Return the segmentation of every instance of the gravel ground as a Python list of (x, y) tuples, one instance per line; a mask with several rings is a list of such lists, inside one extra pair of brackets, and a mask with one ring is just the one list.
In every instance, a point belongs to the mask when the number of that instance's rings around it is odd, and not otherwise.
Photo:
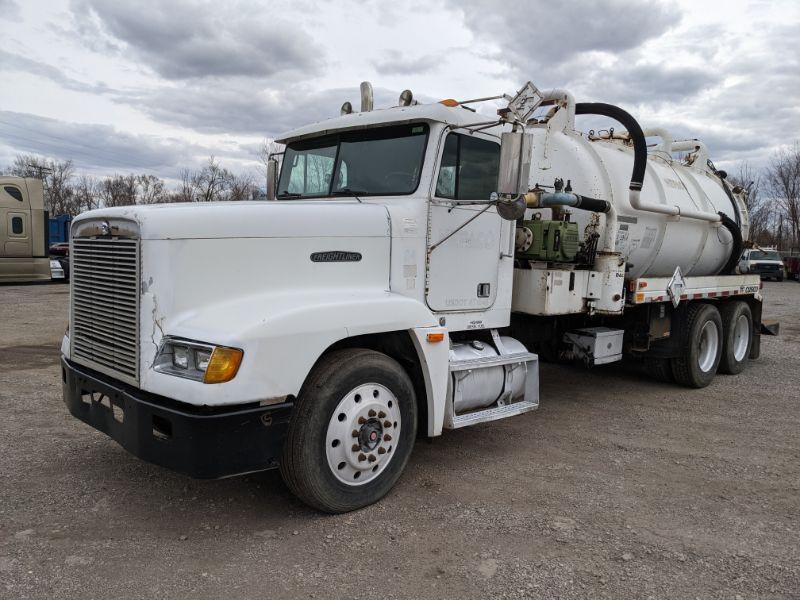
[(767, 282), (765, 315), (782, 321), (782, 336), (762, 339), (762, 357), (738, 377), (720, 376), (705, 390), (689, 390), (644, 379), (631, 365), (612, 365), (588, 371), (575, 367), (542, 365), (541, 410), (515, 418), (447, 433), (431, 443), (418, 442), (407, 471), (393, 492), (379, 504), (345, 516), (326, 516), (311, 511), (290, 496), (276, 472), (218, 481), (195, 481), (137, 460), (109, 439), (69, 416), (61, 401), (57, 348), (66, 324), (68, 295), (64, 284), (0, 287), (0, 597), (5, 598), (521, 598), (800, 598), (800, 393), (800, 284)]

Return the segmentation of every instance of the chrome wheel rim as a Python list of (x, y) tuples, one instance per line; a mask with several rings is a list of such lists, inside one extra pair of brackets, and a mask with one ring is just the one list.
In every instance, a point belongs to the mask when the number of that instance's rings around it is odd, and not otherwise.
[(750, 338), (750, 330), (749, 321), (746, 315), (743, 314), (738, 317), (735, 324), (733, 332), (733, 350), (734, 358), (738, 363), (745, 359)]
[(357, 387), (344, 396), (331, 415), (326, 436), (326, 453), (329, 467), (336, 478), (341, 482), (351, 486), (364, 485), (379, 476), (392, 459), (402, 425), (398, 402), (394, 394), (385, 386), (375, 383), (368, 383)]
[(698, 366), (702, 372), (709, 372), (713, 367), (717, 357), (719, 348), (719, 332), (716, 324), (712, 321), (708, 321), (703, 327), (700, 334), (698, 358)]

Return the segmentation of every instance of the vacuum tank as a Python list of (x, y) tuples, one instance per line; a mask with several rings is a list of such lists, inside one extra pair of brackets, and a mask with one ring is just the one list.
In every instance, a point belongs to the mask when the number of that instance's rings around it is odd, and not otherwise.
[[(562, 179), (575, 194), (608, 201), (613, 205), (616, 219), (607, 214), (600, 227), (617, 227), (612, 243), (626, 261), (626, 278), (671, 276), (678, 265), (685, 276), (717, 275), (724, 269), (729, 270), (741, 251), (741, 240), (736, 240), (736, 228), (746, 240), (749, 224), (744, 192), (725, 188), (719, 172), (709, 162), (705, 146), (700, 141), (674, 142), (665, 130), (644, 130), (648, 143), (646, 168), (640, 194), (640, 209), (632, 205), (629, 189), (635, 153), (629, 135), (616, 133), (611, 129), (598, 135), (574, 131), (574, 103), (570, 115), (569, 106), (544, 123), (529, 125), (525, 131), (533, 135), (529, 186), (552, 186), (555, 179)], [(572, 210), (571, 220), (578, 222), (581, 237), (593, 214), (582, 210)], [(680, 160), (675, 157), (676, 152), (688, 152), (686, 159)], [(536, 209), (545, 219), (551, 209)], [(729, 218), (728, 225), (719, 217), (718, 212)]]

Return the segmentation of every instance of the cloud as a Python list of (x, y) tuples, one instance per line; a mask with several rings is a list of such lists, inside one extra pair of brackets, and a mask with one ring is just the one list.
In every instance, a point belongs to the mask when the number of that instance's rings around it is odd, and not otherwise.
[(428, 55), (412, 58), (394, 48), (383, 52), (384, 58), (380, 60), (373, 60), (373, 66), (380, 75), (418, 75), (429, 72), (441, 64), (442, 56)]
[(50, 65), (16, 54), (0, 49), (0, 72), (11, 72), (16, 71), (39, 76), (48, 79), (69, 90), (94, 94), (104, 94), (112, 91), (103, 82), (93, 83), (86, 83), (72, 78), (65, 74), (62, 70)]
[[(118, 2), (114, 0), (82, 0), (71, 7), (77, 21), (83, 19), (84, 12), (90, 15), (89, 24), (95, 18), (100, 28), (163, 78), (174, 80), (208, 77), (233, 76), (267, 77), (286, 72), (316, 73), (322, 66), (324, 57), (322, 50), (310, 36), (296, 26), (271, 13), (265, 13), (263, 5), (228, 5), (218, 2), (205, 1), (191, 3), (184, 0), (165, 2), (154, 0), (146, 2)], [(92, 27), (81, 32), (91, 41), (96, 34)]]
[(21, 15), (20, 7), (15, 0), (0, 0), (0, 20), (7, 20), (11, 21), (19, 19)]
[[(273, 137), (287, 130), (310, 123), (338, 116), (343, 101), (351, 101), (357, 111), (360, 100), (359, 87), (351, 87), (319, 90), (300, 85), (279, 90), (259, 89), (246, 80), (235, 81), (227, 80), (224, 85), (206, 82), (192, 85), (186, 84), (164, 87), (154, 91), (125, 97), (120, 100), (137, 108), (155, 120), (210, 134), (223, 133)], [(375, 108), (397, 106), (399, 92), (382, 88), (374, 88)]]
[(109, 171), (129, 171), (134, 169), (157, 173), (168, 176), (176, 171), (178, 166), (193, 160), (193, 154), (200, 150), (184, 142), (125, 132), (108, 125), (72, 123), (28, 114), (9, 111), (0, 111), (0, 145), (7, 148), (6, 157), (16, 153), (32, 153), (60, 159), (71, 159), (82, 168)]
[(591, 2), (551, 2), (543, 0), (526, 1), (514, 6), (503, 0), (449, 0), (452, 7), (462, 12), (465, 26), (470, 29), (479, 44), (496, 44), (499, 48), (498, 60), (506, 63), (516, 71), (530, 77), (536, 66), (559, 64), (581, 53), (592, 52), (616, 53), (638, 47), (648, 40), (659, 36), (679, 23), (680, 15), (674, 8), (655, 0), (640, 0), (636, 2), (625, 0), (595, 0)]

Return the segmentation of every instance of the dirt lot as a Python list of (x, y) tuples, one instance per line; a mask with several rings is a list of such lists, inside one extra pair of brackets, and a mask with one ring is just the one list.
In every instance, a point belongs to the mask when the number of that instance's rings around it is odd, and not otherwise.
[(137, 460), (109, 439), (70, 417), (62, 403), (57, 348), (66, 324), (68, 295), (66, 285), (0, 287), (0, 598), (566, 598), (800, 598), (800, 284), (766, 284), (767, 316), (782, 320), (782, 337), (764, 338), (762, 358), (739, 377), (719, 376), (707, 390), (692, 391), (643, 379), (631, 365), (610, 366), (589, 371), (563, 366), (543, 365), (541, 410), (513, 419), (452, 432), (415, 448), (408, 470), (393, 493), (379, 504), (345, 516), (325, 516), (307, 509), (289, 495), (276, 472), (211, 482), (195, 481)]

